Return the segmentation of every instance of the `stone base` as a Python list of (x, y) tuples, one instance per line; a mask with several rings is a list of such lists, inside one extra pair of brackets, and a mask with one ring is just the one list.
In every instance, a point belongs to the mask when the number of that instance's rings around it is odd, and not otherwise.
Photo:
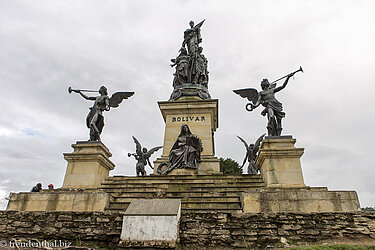
[(109, 160), (112, 155), (106, 146), (101, 142), (94, 142), (84, 141), (71, 145), (74, 149), (74, 153), (64, 153), (64, 157), (68, 163), (64, 180), (63, 187), (67, 189), (86, 188), (95, 188), (99, 187), (102, 182), (109, 176), (109, 171), (114, 169), (115, 166), (113, 162)]
[(304, 150), (303, 148), (297, 148), (293, 145), (297, 141), (290, 136), (281, 136), (279, 137), (267, 137), (263, 140), (255, 163), (256, 167), (260, 170), (263, 180), (267, 187), (307, 187), (304, 183), (300, 160), (300, 158), (303, 154)]
[(8, 204), (7, 210), (26, 211), (104, 211), (105, 208), (109, 203), (112, 198), (110, 194), (102, 192), (84, 192), (76, 190), (67, 191), (59, 190), (52, 190), (54, 191), (49, 191), (34, 193), (29, 192), (21, 193), (11, 193)]
[[(216, 174), (220, 173), (220, 161), (217, 157), (213, 156), (201, 156), (201, 164), (200, 162), (201, 169), (197, 170), (191, 169), (185, 169), (188, 171), (182, 172), (178, 172), (179, 174), (186, 175), (207, 174)], [(169, 165), (169, 159), (168, 157), (164, 157), (162, 156), (154, 161), (154, 174), (157, 174), (157, 169), (160, 164), (168, 162)], [(170, 175), (174, 173), (178, 173), (174, 170), (173, 170), (168, 174)]]
[(293, 213), (298, 212), (310, 213), (315, 212), (346, 212), (361, 211), (356, 191), (328, 191), (327, 188), (264, 188), (254, 192), (241, 193), (241, 200), (243, 207), (243, 211), (246, 213), (272, 213), (289, 212)]
[(167, 174), (170, 175), (196, 175), (198, 174), (198, 170), (197, 169), (193, 169), (188, 168), (184, 169), (174, 169), (169, 173)]
[(184, 123), (188, 125), (192, 133), (196, 135), (201, 139), (203, 150), (201, 153), (201, 157), (202, 161), (201, 166), (202, 167), (201, 171), (206, 172), (214, 172), (219, 173), (220, 169), (219, 160), (215, 157), (214, 140), (214, 133), (218, 127), (218, 100), (214, 99), (202, 100), (195, 97), (183, 97), (176, 101), (158, 102), (158, 104), (165, 122), (165, 130), (162, 156), (154, 162), (155, 168), (155, 174), (158, 165), (163, 162), (168, 162), (168, 156), (181, 131), (181, 127)]

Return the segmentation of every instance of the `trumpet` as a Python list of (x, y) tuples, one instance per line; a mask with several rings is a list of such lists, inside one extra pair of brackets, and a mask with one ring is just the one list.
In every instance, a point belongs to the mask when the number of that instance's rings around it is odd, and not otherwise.
[(68, 91), (69, 93), (74, 92), (98, 92), (100, 91), (91, 90), (87, 90), (81, 89), (83, 90), (79, 89), (73, 89), (70, 87), (69, 86)]
[(270, 83), (271, 84), (275, 83), (276, 82), (289, 76), (289, 75), (293, 75), (298, 72), (302, 72), (303, 73), (304, 72), (301, 66), (299, 66), (301, 67), (297, 70), (291, 73), (276, 80)]

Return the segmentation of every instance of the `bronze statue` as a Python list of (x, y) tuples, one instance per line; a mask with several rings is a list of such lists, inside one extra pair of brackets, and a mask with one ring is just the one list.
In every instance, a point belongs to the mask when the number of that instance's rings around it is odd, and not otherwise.
[[(260, 105), (265, 107), (261, 113), (263, 116), (267, 116), (268, 122), (267, 124), (268, 136), (280, 136), (282, 129), (281, 121), (285, 116), (282, 105), (275, 97), (275, 93), (276, 93), (285, 88), (290, 78), (296, 73), (300, 71), (304, 72), (303, 71), (301, 66), (300, 69), (281, 78), (271, 83), (269, 83), (267, 79), (262, 79), (261, 85), (262, 91), (258, 93), (257, 89), (249, 88), (245, 89), (233, 90), (234, 92), (242, 97), (247, 99), (253, 103), (246, 104), (246, 110), (251, 111)], [(286, 78), (282, 86), (276, 87), (276, 82), (284, 78)]]
[[(180, 133), (169, 154), (169, 163), (165, 162), (160, 164), (158, 168), (158, 174), (166, 175), (167, 174), (174, 169), (184, 169), (182, 168), (199, 169), (200, 167), (201, 157), (201, 153), (203, 149), (201, 140), (196, 135), (192, 134), (187, 124), (182, 124)], [(161, 168), (166, 167), (167, 169), (163, 171)]]
[(241, 167), (242, 169), (245, 164), (247, 160), (249, 163), (247, 171), (248, 174), (258, 174), (258, 170), (255, 165), (255, 161), (257, 156), (258, 149), (259, 151), (260, 144), (263, 139), (265, 135), (266, 134), (264, 134), (260, 136), (255, 143), (256, 144), (252, 144), (248, 145), (244, 139), (243, 140), (240, 136), (236, 136), (244, 143), (246, 150), (246, 154)]
[(211, 99), (210, 95), (208, 91), (208, 59), (202, 54), (203, 48), (199, 46), (202, 41), (200, 29), (205, 20), (194, 26), (194, 22), (190, 20), (190, 28), (184, 32), (184, 38), (181, 49), (179, 50), (180, 54), (175, 59), (171, 59), (172, 62), (171, 67), (176, 66), (176, 70), (174, 74), (173, 85), (174, 89), (170, 97), (170, 101), (178, 100), (181, 96), (197, 96), (203, 99)]
[(136, 145), (136, 153), (130, 154), (132, 153), (128, 153), (128, 157), (134, 156), (137, 161), (136, 168), (136, 173), (138, 177), (140, 173), (143, 177), (144, 176), (146, 175), (145, 166), (148, 164), (152, 170), (153, 168), (149, 160), (150, 156), (155, 152), (159, 150), (163, 146), (158, 146), (153, 148), (149, 150), (148, 151), (146, 147), (142, 148), (142, 147), (139, 141), (133, 136), (132, 135), (133, 140)]
[(202, 54), (203, 48), (199, 46), (197, 55), (195, 59), (195, 63), (194, 67), (192, 71), (192, 76), (193, 74), (194, 78), (192, 82), (194, 84), (199, 84), (205, 87), (207, 87), (208, 83), (208, 72), (207, 67), (208, 61), (206, 57)]
[(188, 83), (189, 79), (189, 75), (190, 71), (189, 70), (189, 66), (190, 56), (187, 55), (187, 51), (183, 46), (180, 50), (180, 52), (179, 56), (175, 59), (171, 59), (172, 62), (171, 67), (177, 66), (176, 67), (176, 71), (174, 75), (173, 86), (175, 88), (181, 87), (180, 86), (185, 83)]
[(194, 27), (194, 22), (192, 21), (189, 22), (190, 28), (185, 31), (184, 34), (184, 40), (182, 44), (182, 47), (185, 47), (186, 44), (187, 48), (189, 55), (195, 55), (198, 48), (199, 43), (203, 42), (202, 41), (202, 40), (200, 32), (200, 28), (203, 24), (205, 20), (203, 20), (198, 24), (195, 26)]
[[(99, 90), (100, 91), (72, 89), (70, 86), (68, 90), (69, 93), (74, 92), (79, 93), (84, 99), (94, 101), (93, 107), (91, 107), (86, 119), (86, 124), (90, 131), (90, 137), (89, 141), (101, 141), (100, 137), (102, 130), (104, 126), (104, 120), (103, 111), (109, 111), (111, 107), (114, 108), (118, 107), (122, 100), (127, 99), (132, 96), (135, 92), (117, 92), (113, 94), (111, 98), (108, 97), (107, 87), (101, 86)], [(101, 96), (93, 97), (89, 97), (81, 92), (99, 92)]]

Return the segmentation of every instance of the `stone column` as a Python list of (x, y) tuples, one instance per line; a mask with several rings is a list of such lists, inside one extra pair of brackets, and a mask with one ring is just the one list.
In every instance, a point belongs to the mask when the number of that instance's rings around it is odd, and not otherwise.
[(109, 171), (114, 169), (115, 166), (113, 162), (109, 160), (112, 155), (106, 146), (101, 142), (78, 141), (76, 144), (71, 144), (74, 150), (73, 153), (64, 153), (64, 158), (68, 163), (62, 188), (72, 189), (83, 188), (97, 188), (109, 175)]
[(202, 163), (201, 161), (202, 172), (220, 172), (220, 161), (215, 155), (213, 135), (218, 127), (218, 99), (201, 100), (199, 97), (183, 97), (176, 101), (168, 101), (158, 102), (163, 118), (166, 124), (165, 126), (165, 130), (162, 156), (154, 162), (155, 171), (160, 163), (167, 162), (170, 150), (177, 139), (183, 124), (187, 124), (193, 134), (197, 135), (201, 139), (203, 148), (201, 155)]
[(300, 158), (303, 154), (304, 150), (303, 148), (296, 148), (294, 145), (296, 141), (292, 136), (282, 136), (274, 137), (269, 136), (264, 139), (261, 145), (255, 165), (260, 169), (262, 178), (267, 187), (306, 187), (304, 183), (300, 160)]

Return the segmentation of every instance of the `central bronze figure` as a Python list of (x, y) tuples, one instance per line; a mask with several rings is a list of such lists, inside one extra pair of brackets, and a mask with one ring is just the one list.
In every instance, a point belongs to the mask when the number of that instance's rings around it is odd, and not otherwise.
[(208, 89), (208, 59), (202, 54), (203, 50), (199, 45), (202, 41), (200, 29), (205, 20), (194, 26), (194, 22), (190, 20), (190, 28), (185, 31), (182, 46), (179, 51), (180, 53), (175, 59), (171, 59), (172, 62), (171, 67), (176, 67), (176, 70), (174, 74), (173, 85), (174, 89), (169, 100), (173, 101), (185, 96), (197, 96), (203, 99), (211, 99)]

